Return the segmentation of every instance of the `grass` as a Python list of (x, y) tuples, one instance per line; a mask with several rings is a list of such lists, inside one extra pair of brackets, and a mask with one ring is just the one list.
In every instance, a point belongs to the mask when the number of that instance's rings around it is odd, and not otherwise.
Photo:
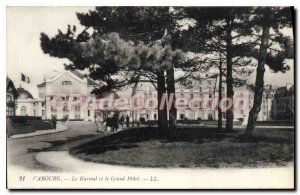
[(25, 123), (20, 123), (14, 122), (11, 120), (12, 121), (7, 121), (7, 132), (9, 136), (14, 135), (21, 134), (30, 133), (41, 130), (49, 130), (54, 128), (52, 124), (50, 122), (41, 120), (29, 120)]
[(245, 139), (240, 136), (239, 132), (225, 133), (215, 128), (206, 128), (202, 129), (196, 128), (188, 128), (184, 129), (180, 140), (171, 142), (159, 137), (159, 133), (157, 129), (153, 128), (145, 128), (143, 129), (133, 129), (120, 132), (76, 147), (70, 150), (71, 154), (81, 159), (88, 161), (117, 165), (122, 165), (146, 167), (246, 167), (282, 166), (294, 161), (294, 150), (293, 131), (275, 130), (263, 130), (258, 129), (258, 134), (252, 139)]

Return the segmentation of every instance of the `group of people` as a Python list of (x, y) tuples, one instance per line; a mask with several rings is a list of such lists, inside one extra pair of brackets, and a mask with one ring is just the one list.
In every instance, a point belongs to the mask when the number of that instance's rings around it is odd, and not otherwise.
[(95, 117), (95, 121), (97, 128), (97, 132), (100, 132), (100, 128), (104, 126), (101, 125), (105, 125), (104, 132), (108, 132), (109, 131), (113, 132), (117, 132), (119, 128), (119, 124), (123, 127), (123, 126), (126, 122), (126, 127), (129, 127), (129, 117), (128, 115), (125, 117), (122, 115), (120, 119), (117, 113), (116, 113), (112, 115), (114, 116), (110, 116), (104, 120), (102, 120), (99, 116)]

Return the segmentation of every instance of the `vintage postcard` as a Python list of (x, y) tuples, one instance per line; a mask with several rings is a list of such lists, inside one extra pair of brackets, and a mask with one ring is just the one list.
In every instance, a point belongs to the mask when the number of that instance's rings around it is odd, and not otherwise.
[(6, 6), (6, 126), (7, 158), (7, 189), (291, 189), (295, 189), (295, 114), (294, 7), (265, 7), (257, 6), (247, 7), (129, 6), (62, 7)]

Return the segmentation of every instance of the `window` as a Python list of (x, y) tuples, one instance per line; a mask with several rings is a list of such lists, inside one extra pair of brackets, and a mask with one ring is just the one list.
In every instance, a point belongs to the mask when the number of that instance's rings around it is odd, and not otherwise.
[(212, 101), (211, 100), (207, 103), (209, 103), (208, 106), (208, 108), (212, 108)]
[(199, 88), (200, 92), (202, 92), (202, 87)]
[(158, 119), (157, 118), (157, 115), (155, 113), (154, 115), (154, 120)]
[(61, 93), (65, 93), (66, 94), (71, 93), (71, 89), (72, 83), (71, 81), (62, 81)]
[(57, 110), (56, 111), (56, 106), (51, 106), (51, 112), (56, 112)]
[(42, 103), (42, 107), (46, 106), (45, 105), (45, 103)]
[(180, 118), (182, 121), (185, 117), (185, 115), (184, 114), (180, 114)]
[(42, 110), (42, 116), (45, 116), (45, 110)]
[(88, 117), (90, 117), (90, 110), (88, 110)]
[(76, 105), (78, 106), (75, 106), (75, 112), (80, 112), (80, 105)]
[(67, 105), (64, 105), (63, 107), (63, 111), (66, 112), (68, 111)]
[(36, 110), (33, 110), (33, 116), (36, 116)]
[(7, 97), (7, 102), (12, 102), (12, 96), (10, 95), (5, 96)]
[(80, 114), (75, 114), (75, 119), (80, 119)]
[(211, 85), (211, 81), (208, 81), (208, 85)]
[(244, 103), (242, 99), (239, 104), (240, 104), (240, 108), (241, 106), (242, 108)]
[(62, 85), (72, 85), (72, 82), (70, 81), (62, 81)]
[(209, 98), (213, 97), (212, 96), (212, 94), (209, 94)]
[(11, 107), (7, 106), (6, 109), (6, 115), (9, 116), (13, 116), (14, 114), (14, 109)]
[(22, 116), (26, 116), (27, 114), (27, 110), (26, 106), (22, 106), (21, 109), (21, 114)]

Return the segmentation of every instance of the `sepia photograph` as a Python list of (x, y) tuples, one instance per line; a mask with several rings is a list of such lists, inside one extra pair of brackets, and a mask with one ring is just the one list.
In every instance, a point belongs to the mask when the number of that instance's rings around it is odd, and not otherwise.
[(6, 139), (7, 189), (209, 189), (213, 190), (228, 189), (248, 189), (265, 190), (276, 189), (295, 190), (295, 76), (295, 11), (293, 6), (101, 6), (6, 6)]

